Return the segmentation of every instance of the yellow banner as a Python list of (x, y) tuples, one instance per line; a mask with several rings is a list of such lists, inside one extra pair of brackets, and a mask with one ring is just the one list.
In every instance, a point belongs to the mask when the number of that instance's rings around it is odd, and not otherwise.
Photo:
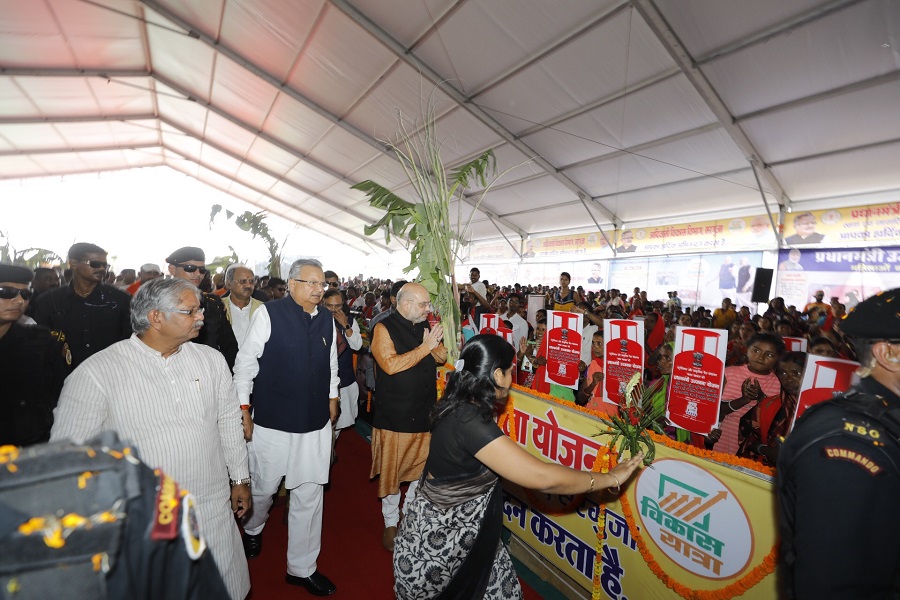
[(766, 215), (708, 221), (692, 222), (658, 227), (625, 229), (620, 231), (616, 249), (618, 257), (625, 257), (630, 252), (657, 254), (664, 253), (694, 251), (707, 251), (723, 248), (734, 250), (763, 249), (776, 247), (776, 238), (770, 222)]
[(832, 247), (843, 247), (850, 245), (873, 243), (879, 246), (890, 245), (900, 241), (900, 202), (816, 211), (795, 211), (786, 217), (784, 227), (785, 244), (790, 247), (809, 245)]
[[(598, 543), (598, 519), (605, 515), (606, 538), (601, 551), (601, 564), (595, 580), (603, 598), (671, 598), (674, 590), (687, 598), (691, 592), (702, 591), (705, 597), (720, 599), (735, 597), (766, 599), (777, 597), (774, 570), (774, 547), (777, 537), (771, 476), (715, 462), (679, 450), (659, 443), (653, 467), (642, 469), (616, 498), (610, 495), (605, 512), (591, 500), (580, 501), (580, 497), (549, 495), (523, 489), (508, 483), (504, 486), (504, 526), (588, 591), (593, 589)], [(539, 398), (521, 390), (511, 392), (514, 418), (503, 422), (504, 431), (514, 430), (514, 439), (528, 451), (542, 459), (583, 470), (591, 470), (598, 452), (607, 441), (606, 436), (594, 437), (603, 425), (590, 415), (569, 406)]]
[(602, 250), (603, 256), (611, 257), (612, 253), (608, 251), (608, 245), (602, 234), (596, 231), (581, 234), (533, 238), (525, 241), (522, 255), (522, 259), (545, 258), (556, 258), (575, 257), (587, 255), (595, 256), (600, 255)]

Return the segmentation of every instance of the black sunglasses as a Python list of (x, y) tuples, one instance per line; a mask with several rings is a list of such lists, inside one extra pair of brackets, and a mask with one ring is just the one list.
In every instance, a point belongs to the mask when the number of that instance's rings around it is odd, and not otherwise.
[(93, 269), (103, 269), (108, 270), (110, 266), (109, 263), (103, 261), (89, 260), (83, 260), (82, 262), (89, 265)]
[(187, 264), (177, 264), (174, 266), (181, 268), (188, 273), (192, 273), (198, 270), (202, 274), (204, 275), (208, 273), (208, 269), (204, 266), (200, 266)]
[(23, 300), (28, 301), (32, 298), (33, 292), (28, 289), (21, 289), (9, 286), (0, 286), (0, 299), (10, 300), (15, 298), (19, 295), (22, 295)]

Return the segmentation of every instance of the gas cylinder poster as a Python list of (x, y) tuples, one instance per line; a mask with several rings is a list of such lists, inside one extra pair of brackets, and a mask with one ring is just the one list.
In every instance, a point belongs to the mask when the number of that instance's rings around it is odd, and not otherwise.
[(785, 343), (785, 351), (790, 352), (806, 352), (808, 345), (808, 339), (804, 337), (782, 336)]
[(513, 333), (511, 329), (507, 328), (497, 314), (488, 313), (481, 315), (481, 327), (479, 333), (484, 334), (493, 334), (503, 338), (513, 346)]
[(578, 367), (580, 359), (583, 323), (581, 314), (556, 311), (548, 311), (548, 329), (545, 335), (547, 339), (547, 363), (545, 373), (545, 382), (572, 388), (577, 390), (579, 373)]
[(718, 422), (723, 383), (727, 344), (727, 331), (718, 329), (705, 329), (686, 327), (678, 327), (676, 331), (675, 351), (666, 411), (666, 418), (678, 427), (699, 434), (708, 434)]
[(635, 372), (643, 372), (645, 356), (644, 343), (644, 321), (613, 319), (604, 319), (605, 339), (603, 401), (609, 403), (618, 405), (627, 384)]
[(852, 385), (858, 382), (858, 377), (855, 372), (859, 365), (856, 361), (813, 355), (808, 355), (803, 377), (798, 397), (797, 410), (791, 424), (791, 430), (797, 420), (810, 406), (831, 398), (838, 394), (847, 390)]

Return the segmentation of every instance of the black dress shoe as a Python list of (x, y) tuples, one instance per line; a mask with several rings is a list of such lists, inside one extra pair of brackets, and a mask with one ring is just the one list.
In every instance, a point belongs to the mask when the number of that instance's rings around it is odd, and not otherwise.
[(257, 557), (261, 553), (262, 543), (262, 533), (255, 535), (251, 535), (245, 534), (243, 537), (243, 545), (246, 558), (251, 559)]
[(317, 596), (327, 596), (333, 594), (336, 590), (336, 586), (324, 575), (317, 571), (308, 577), (299, 577), (288, 574), (285, 579), (287, 584), (302, 586), (310, 593)]

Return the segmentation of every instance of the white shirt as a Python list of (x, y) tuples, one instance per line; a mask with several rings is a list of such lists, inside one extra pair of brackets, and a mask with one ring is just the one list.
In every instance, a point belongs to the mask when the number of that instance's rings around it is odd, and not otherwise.
[(230, 312), (231, 318), (231, 325), (240, 348), (249, 329), (251, 313), (252, 302), (248, 302), (244, 308), (240, 308), (233, 302), (231, 302)]
[(505, 315), (500, 315), (500, 319), (510, 321), (513, 327), (513, 346), (517, 349), (522, 336), (527, 338), (528, 332), (528, 324), (526, 320), (521, 317), (518, 313), (508, 313)]
[(474, 290), (479, 294), (487, 301), (486, 288), (485, 284), (480, 281), (471, 284)]
[[(239, 349), (234, 368), (234, 383), (241, 405), (250, 404), (249, 398), (253, 388), (253, 381), (260, 370), (258, 360), (262, 355), (271, 334), (271, 322), (265, 304), (255, 311), (251, 319), (249, 329), (244, 340)], [(338, 372), (337, 349), (335, 342), (337, 332), (335, 328), (330, 349), (330, 361), (331, 373), (329, 389), (329, 398), (338, 398), (339, 380)], [(314, 318), (318, 313), (318, 306), (310, 313)]]
[[(352, 329), (349, 335), (344, 329), (345, 335), (349, 346), (351, 350), (359, 350), (362, 346), (362, 338), (357, 321), (351, 318), (349, 321)], [(336, 321), (336, 326), (340, 327), (337, 323)]]
[(584, 328), (582, 332), (582, 339), (580, 360), (589, 366), (592, 359), (591, 348), (592, 350), (592, 335), (598, 331), (598, 326), (585, 319), (588, 324)]
[(114, 344), (88, 358), (66, 379), (54, 416), (51, 441), (70, 439), (80, 443), (105, 430), (115, 430), (122, 440), (133, 444), (141, 460), (151, 467), (158, 467), (177, 481), (181, 489), (189, 490), (196, 500), (203, 533), (232, 598), (244, 598), (250, 590), (249, 575), (231, 510), (229, 479), (237, 480), (249, 477), (248, 452), (243, 437), (241, 414), (228, 366), (220, 352), (208, 346), (187, 342), (166, 359), (134, 335), (128, 339)]

